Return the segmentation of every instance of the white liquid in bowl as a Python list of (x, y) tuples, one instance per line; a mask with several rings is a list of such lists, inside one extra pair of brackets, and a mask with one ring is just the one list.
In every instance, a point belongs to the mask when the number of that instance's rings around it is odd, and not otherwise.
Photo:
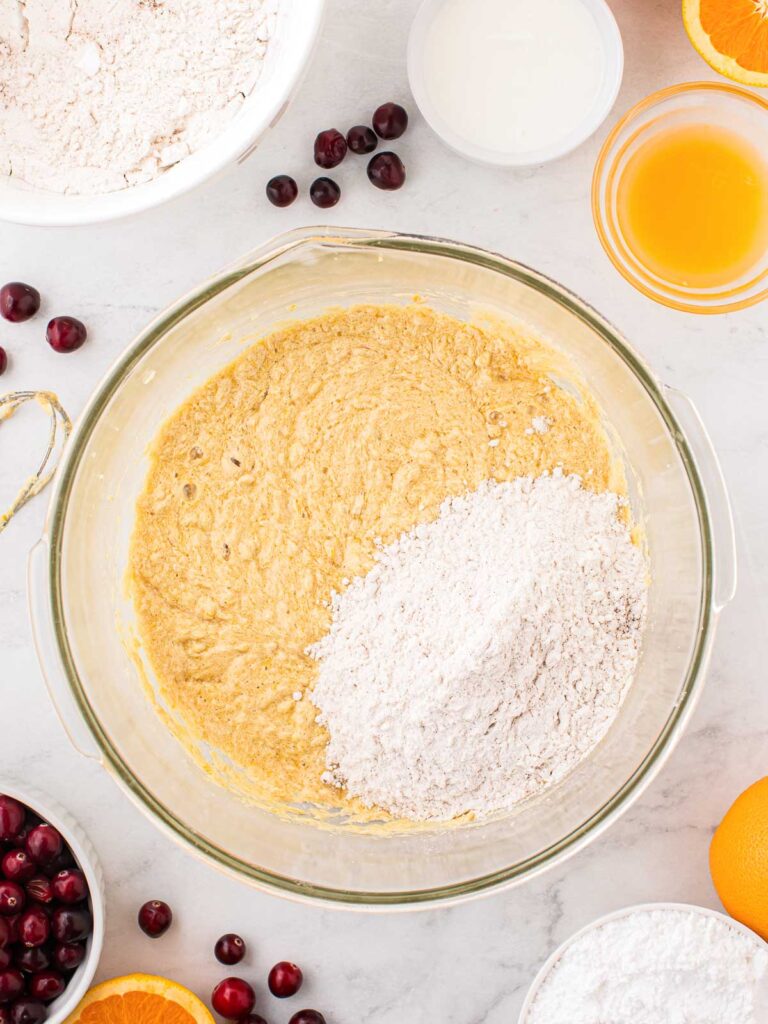
[(582, 0), (447, 0), (437, 9), (426, 35), (423, 57), (423, 79), (435, 112), (453, 132), (475, 147), (503, 154), (522, 154), (557, 146), (589, 119), (599, 99), (608, 59), (598, 23)]

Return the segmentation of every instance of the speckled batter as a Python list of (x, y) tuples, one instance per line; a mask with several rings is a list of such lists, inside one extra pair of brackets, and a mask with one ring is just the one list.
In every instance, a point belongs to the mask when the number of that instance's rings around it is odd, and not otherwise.
[(179, 733), (187, 744), (203, 740), (243, 770), (249, 796), (270, 806), (303, 803), (338, 808), (340, 791), (321, 782), (327, 734), (315, 721), (316, 709), (306, 698), (318, 666), (304, 651), (330, 627), (329, 596), (344, 580), (367, 572), (373, 565), (376, 540), (388, 543), (418, 523), (434, 519), (444, 498), (474, 490), (485, 479), (505, 480), (562, 466), (596, 491), (626, 489), (593, 400), (559, 387), (553, 379), (563, 359), (541, 343), (502, 325), (472, 326), (415, 303), (407, 307), (359, 306), (288, 326), (253, 345), (198, 390), (163, 425), (153, 445), (146, 487), (138, 502), (129, 571), (141, 639), (164, 700), (186, 725)]

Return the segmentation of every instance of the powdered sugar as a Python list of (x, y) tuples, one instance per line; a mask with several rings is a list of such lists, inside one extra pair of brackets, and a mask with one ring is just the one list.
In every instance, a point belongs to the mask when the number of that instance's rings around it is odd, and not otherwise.
[(0, 172), (43, 190), (88, 194), (110, 192), (151, 179), (212, 140), (233, 117), (257, 79), (275, 23), (277, 0), (5, 0), (0, 5)]
[(582, 488), (578, 478), (557, 472), (534, 479), (521, 478), (509, 483), (486, 482), (474, 493), (446, 500), (436, 522), (419, 526), (379, 552), (374, 569), (332, 598), (333, 623), (328, 634), (308, 651), (321, 662), (311, 697), (329, 731), (327, 779), (366, 803), (415, 820), (444, 819), (472, 811), (479, 815), (509, 808), (566, 775), (597, 743), (612, 723), (636, 667), (646, 602), (645, 561), (619, 517), (619, 499), (612, 493), (597, 495)]
[(523, 1024), (716, 1024), (765, 1024), (768, 1019), (768, 951), (756, 938), (749, 938), (726, 921), (707, 913), (670, 909), (640, 909), (591, 929), (568, 946), (540, 987)]

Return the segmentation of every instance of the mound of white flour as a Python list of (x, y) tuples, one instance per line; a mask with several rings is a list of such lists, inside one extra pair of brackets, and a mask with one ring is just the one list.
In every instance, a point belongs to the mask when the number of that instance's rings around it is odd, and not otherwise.
[(332, 599), (331, 631), (307, 652), (321, 662), (312, 698), (329, 733), (326, 779), (366, 803), (415, 820), (446, 819), (471, 811), (481, 815), (508, 808), (566, 775), (598, 742), (613, 722), (636, 667), (647, 598), (645, 560), (618, 516), (620, 500), (612, 493), (597, 495), (582, 488), (578, 478), (557, 472), (534, 479), (521, 478), (509, 483), (486, 482), (474, 493), (445, 501), (437, 521), (419, 526), (380, 551), (373, 569)]
[(723, 920), (691, 910), (640, 910), (590, 930), (568, 947), (542, 985), (525, 1019), (526, 1024), (765, 1024), (768, 1020), (768, 952), (755, 937), (749, 938)]
[(33, 186), (61, 193), (95, 194), (114, 191), (149, 180), (212, 140), (235, 114), (259, 75), (274, 23), (278, 0), (1, 0), (0, 5), (0, 172)]

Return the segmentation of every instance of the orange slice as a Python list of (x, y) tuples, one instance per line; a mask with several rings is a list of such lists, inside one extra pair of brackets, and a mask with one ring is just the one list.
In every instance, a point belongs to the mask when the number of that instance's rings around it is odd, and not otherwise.
[(208, 1009), (192, 992), (180, 985), (164, 978), (142, 974), (133, 974), (103, 982), (90, 990), (75, 1011), (66, 1019), (65, 1024), (214, 1024), (214, 1019)]
[(718, 72), (745, 85), (768, 87), (768, 0), (683, 0), (683, 21), (692, 43), (702, 57)]

